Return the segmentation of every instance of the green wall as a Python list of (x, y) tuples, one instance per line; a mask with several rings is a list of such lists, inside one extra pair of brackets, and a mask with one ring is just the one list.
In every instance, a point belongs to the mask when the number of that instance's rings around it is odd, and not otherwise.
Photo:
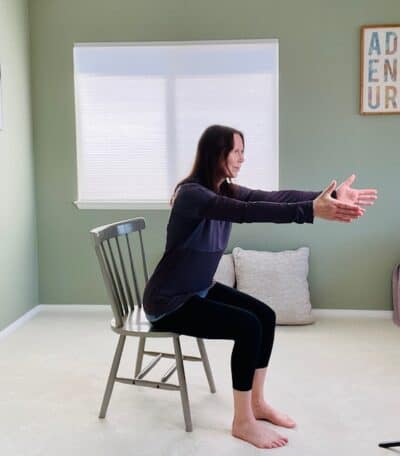
[(38, 268), (36, 223), (34, 189), (33, 156), (32, 149), (30, 88), (28, 8), (26, 0), (0, 0), (0, 63), (2, 71), (2, 96), (3, 128), (0, 132), (0, 211), (1, 215), (0, 232), (1, 245), (0, 252), (0, 331), (38, 303)]
[(34, 134), (38, 212), (40, 303), (103, 303), (107, 302), (88, 232), (93, 226), (136, 216), (144, 216), (149, 224), (145, 238), (151, 272), (163, 253), (169, 211), (133, 210), (78, 210), (73, 204), (77, 188), (73, 86), (72, 48), (74, 42), (140, 41), (279, 38), (280, 47), (280, 188), (323, 189), (333, 177), (340, 181), (356, 171), (360, 187), (378, 187), (380, 194), (379, 202), (367, 211), (367, 216), (349, 225), (317, 220), (314, 225), (243, 224), (234, 226), (228, 251), (237, 245), (246, 248), (280, 250), (306, 245), (311, 248), (310, 279), (313, 306), (320, 308), (390, 309), (390, 270), (400, 258), (400, 210), (398, 188), (400, 164), (398, 138), (400, 116), (358, 116), (359, 84), (359, 29), (362, 24), (400, 23), (400, 2), (396, 0), (338, 0), (334, 2), (325, 0), (205, 0), (199, 1), (175, 0), (31, 0), (30, 5)]

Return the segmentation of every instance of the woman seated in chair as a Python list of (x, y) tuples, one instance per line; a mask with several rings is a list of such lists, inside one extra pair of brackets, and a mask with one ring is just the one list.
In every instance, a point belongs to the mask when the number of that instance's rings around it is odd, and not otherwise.
[(214, 125), (207, 128), (200, 138), (193, 167), (190, 175), (177, 184), (171, 201), (172, 207), (167, 228), (166, 250), (144, 290), (143, 303), (146, 315), (155, 328), (201, 338), (234, 340), (231, 358), (231, 369), (234, 404), (232, 435), (261, 448), (273, 448), (285, 445), (289, 439), (264, 425), (261, 420), (292, 429), (296, 422), (285, 414), (274, 409), (264, 398), (264, 383), (273, 345), (275, 326), (275, 313), (267, 304), (235, 289), (213, 281), (215, 271), (228, 243), (232, 222), (241, 223), (263, 222), (282, 223), (313, 223), (314, 217), (348, 223), (364, 214), (363, 205), (372, 205), (376, 197), (376, 189), (357, 190), (350, 187), (356, 176), (351, 176), (337, 188), (334, 180), (323, 192), (253, 190), (233, 183), (232, 178), (236, 178), (244, 161), (244, 136), (240, 131), (226, 126)]

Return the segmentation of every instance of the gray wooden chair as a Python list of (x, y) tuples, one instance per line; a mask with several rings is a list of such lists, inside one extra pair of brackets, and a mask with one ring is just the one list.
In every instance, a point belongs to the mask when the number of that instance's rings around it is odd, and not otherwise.
[[(202, 361), (211, 392), (215, 393), (215, 386), (203, 339), (196, 338), (201, 357), (193, 356), (183, 356), (181, 350), (180, 335), (172, 332), (154, 330), (146, 318), (142, 306), (142, 301), (136, 272), (140, 267), (136, 267), (139, 249), (134, 250), (134, 246), (138, 246), (137, 238), (140, 242), (141, 260), (145, 284), (148, 280), (147, 268), (142, 236), (142, 232), (145, 228), (145, 221), (143, 217), (139, 217), (94, 228), (90, 231), (111, 305), (114, 318), (111, 322), (111, 329), (119, 335), (118, 342), (102, 403), (99, 418), (105, 417), (115, 382), (161, 389), (180, 391), (186, 432), (192, 431), (192, 426), (189, 402), (183, 361)], [(134, 378), (123, 378), (117, 376), (126, 336), (134, 336), (139, 338)], [(144, 350), (147, 337), (166, 338), (173, 338), (174, 353), (167, 353)], [(159, 382), (143, 379), (162, 358), (171, 358), (176, 360), (173, 364), (165, 373)], [(167, 383), (168, 379), (174, 374), (177, 370), (178, 384)], [(146, 367), (142, 368), (144, 354), (153, 358)]]

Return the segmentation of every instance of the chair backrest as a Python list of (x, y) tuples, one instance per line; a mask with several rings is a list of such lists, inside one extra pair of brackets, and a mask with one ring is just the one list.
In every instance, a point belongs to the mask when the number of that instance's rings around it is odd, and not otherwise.
[[(135, 309), (135, 300), (138, 307), (142, 307), (142, 300), (137, 278), (135, 263), (137, 263), (134, 247), (138, 244), (133, 240), (138, 237), (140, 241), (140, 250), (142, 259), (144, 282), (145, 285), (148, 280), (147, 268), (142, 236), (142, 232), (145, 228), (145, 220), (141, 217), (131, 219), (117, 222), (92, 229), (90, 233), (92, 237), (107, 291), (110, 298), (116, 326), (121, 326), (123, 322), (123, 318), (126, 314)], [(132, 285), (135, 292), (133, 295), (132, 291)]]

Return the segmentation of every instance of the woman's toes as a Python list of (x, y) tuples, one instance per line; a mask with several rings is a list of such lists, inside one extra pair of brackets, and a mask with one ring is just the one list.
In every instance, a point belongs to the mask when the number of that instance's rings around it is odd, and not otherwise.
[(278, 434), (278, 439), (281, 440), (285, 440), (283, 441), (288, 442), (288, 438), (280, 434)]

